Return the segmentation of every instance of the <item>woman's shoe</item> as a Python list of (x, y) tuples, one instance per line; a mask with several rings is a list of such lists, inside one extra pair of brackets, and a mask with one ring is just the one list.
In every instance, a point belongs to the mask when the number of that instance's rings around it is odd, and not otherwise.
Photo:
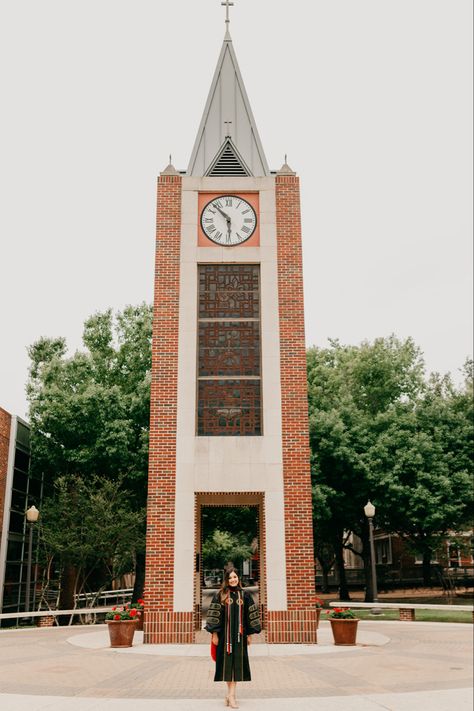
[(229, 706), (229, 696), (226, 696), (225, 699), (225, 705), (226, 707)]
[(236, 701), (235, 697), (229, 696), (228, 699), (228, 704), (231, 709), (238, 709), (239, 707), (236, 702)]

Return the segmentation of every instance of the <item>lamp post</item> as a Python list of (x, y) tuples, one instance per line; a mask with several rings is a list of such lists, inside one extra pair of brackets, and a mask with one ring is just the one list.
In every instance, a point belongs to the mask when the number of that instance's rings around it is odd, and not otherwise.
[(25, 611), (30, 612), (30, 599), (31, 579), (32, 557), (33, 531), (33, 527), (39, 516), (39, 510), (33, 505), (26, 512), (26, 516), (29, 530), (28, 539), (27, 577), (26, 578), (25, 605)]
[(373, 602), (378, 602), (377, 581), (376, 574), (375, 553), (373, 533), (373, 518), (375, 514), (375, 507), (369, 500), (364, 508), (364, 512), (368, 520), (369, 528), (370, 551), (371, 563), (372, 584)]

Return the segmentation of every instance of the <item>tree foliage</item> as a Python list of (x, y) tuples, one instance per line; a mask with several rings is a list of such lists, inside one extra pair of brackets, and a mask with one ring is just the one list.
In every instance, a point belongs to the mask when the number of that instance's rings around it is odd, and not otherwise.
[(470, 494), (469, 472), (472, 467), (472, 406), (465, 391), (457, 391), (449, 379), (435, 376), (427, 383), (424, 377), (424, 366), (420, 351), (411, 339), (402, 341), (392, 336), (356, 346), (345, 346), (334, 340), (327, 349), (312, 348), (308, 352), (308, 369), (310, 436), (312, 456), (315, 549), (323, 569), (331, 552), (338, 562), (342, 581), (342, 595), (347, 598), (342, 559), (343, 531), (354, 532), (363, 542), (362, 555), (366, 570), (368, 597), (370, 597), (368, 530), (363, 508), (369, 497), (377, 507), (377, 521), (388, 531), (396, 532), (409, 539), (413, 548), (428, 556), (439, 537), (452, 527), (462, 526), (467, 520)]
[(83, 339), (87, 350), (67, 357), (65, 339), (40, 339), (28, 349), (31, 362), (29, 383), (27, 388), (29, 397), (33, 467), (53, 481), (59, 476), (80, 474), (86, 476), (97, 473), (114, 481), (120, 476), (132, 492), (138, 506), (145, 505), (147, 475), (151, 358), (152, 308), (143, 304), (137, 307), (128, 307), (114, 319), (111, 310), (91, 316), (85, 323)]
[(243, 561), (251, 557), (252, 553), (251, 545), (247, 537), (243, 533), (234, 534), (228, 531), (222, 531), (215, 528), (211, 535), (206, 538), (203, 543), (202, 550), (203, 566), (206, 568), (218, 568), (223, 569), (230, 561), (239, 569)]
[(472, 400), (469, 386), (459, 391), (455, 389), (450, 378), (433, 375), (415, 402), (402, 403), (385, 417), (384, 428), (368, 455), (372, 464), (369, 480), (376, 496), (384, 501), (378, 521), (388, 531), (395, 531), (409, 542), (412, 548), (423, 556), (426, 578), (432, 553), (450, 530), (460, 530), (471, 523), (472, 509), (472, 481), (473, 433)]
[(123, 488), (120, 481), (114, 482), (99, 476), (93, 476), (87, 479), (77, 475), (60, 476), (56, 481), (52, 494), (43, 501), (40, 522), (40, 548), (43, 565), (54, 556), (60, 572), (66, 569), (74, 569), (74, 595), (88, 588), (88, 581), (95, 572), (100, 572), (104, 585), (110, 585), (114, 579), (133, 569), (137, 550), (143, 550), (143, 532), (144, 510), (135, 511), (131, 503), (131, 497)]
[[(308, 352), (308, 385), (316, 554), (326, 575), (336, 559), (341, 575), (341, 595), (348, 596), (344, 581), (342, 546), (350, 543), (343, 537), (353, 531), (363, 542), (362, 557), (368, 573), (368, 527), (362, 508), (369, 498), (376, 504), (378, 524), (404, 537), (427, 561), (439, 538), (451, 529), (459, 529), (469, 521), (473, 443), (472, 363), (465, 364), (466, 387), (456, 389), (449, 378), (435, 375), (426, 381), (422, 356), (412, 339), (400, 340), (393, 336), (349, 347), (333, 340), (326, 349), (311, 348)], [(141, 523), (141, 537), (132, 536), (136, 557), (142, 556), (144, 535), (143, 512), (146, 502), (151, 365), (152, 308), (144, 304), (126, 309), (114, 317), (111, 310), (91, 316), (84, 324), (84, 350), (69, 357), (64, 338), (38, 340), (29, 350), (31, 365), (28, 385), (33, 469), (45, 475), (49, 489), (56, 483), (56, 495), (41, 512), (45, 528), (44, 543), (57, 552), (64, 566), (91, 566), (94, 559), (112, 561), (110, 570), (116, 571), (108, 525), (104, 527), (101, 544), (99, 526), (90, 530), (97, 538), (94, 545), (74, 539), (80, 529), (69, 523), (65, 509), (66, 498), (82, 497), (81, 513), (90, 483), (98, 493), (110, 485), (123, 494), (124, 520), (133, 513)], [(238, 561), (250, 556), (252, 541), (258, 536), (255, 509), (207, 508), (203, 515), (204, 556), (207, 567), (221, 567), (230, 559)], [(119, 557), (130, 565), (130, 553)], [(370, 597), (370, 575), (366, 580)]]
[(203, 541), (202, 554), (204, 568), (224, 568), (230, 560), (238, 567), (255, 552), (255, 543), (258, 538), (258, 523), (256, 507), (248, 506), (234, 506), (228, 507), (212, 506), (202, 508), (202, 537)]
[[(152, 307), (143, 304), (136, 307), (128, 306), (114, 318), (111, 310), (96, 314), (85, 321), (83, 337), (85, 350), (68, 357), (65, 339), (40, 339), (29, 348), (31, 363), (27, 389), (30, 406), (32, 465), (34, 472), (44, 475), (48, 492), (58, 480), (66, 487), (61, 495), (68, 493), (72, 502), (79, 493), (74, 491), (74, 486), (95, 480), (98, 492), (98, 476), (107, 488), (110, 481), (120, 490), (127, 491), (126, 497), (132, 511), (141, 515), (141, 540), (134, 538), (137, 580), (135, 593), (141, 595), (143, 582), (145, 522), (141, 512), (146, 506), (151, 369)], [(59, 538), (56, 547), (60, 553), (64, 571), (62, 607), (72, 606), (71, 572), (73, 564), (67, 548), (59, 549)], [(52, 516), (59, 537), (64, 535), (66, 543), (70, 535), (60, 517), (54, 515), (57, 508), (52, 505), (41, 513), (46, 526), (47, 516)], [(97, 558), (103, 560), (99, 544), (100, 526), (96, 530)], [(103, 543), (108, 546), (106, 528), (103, 528)], [(48, 527), (48, 536), (52, 537), (54, 527)], [(68, 559), (72, 563), (66, 571)]]

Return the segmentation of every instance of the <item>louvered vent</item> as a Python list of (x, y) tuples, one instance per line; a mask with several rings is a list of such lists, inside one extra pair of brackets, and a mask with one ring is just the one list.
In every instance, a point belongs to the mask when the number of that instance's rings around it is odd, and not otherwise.
[(250, 173), (241, 159), (238, 155), (230, 141), (228, 139), (225, 144), (212, 164), (207, 174), (209, 176), (249, 176)]

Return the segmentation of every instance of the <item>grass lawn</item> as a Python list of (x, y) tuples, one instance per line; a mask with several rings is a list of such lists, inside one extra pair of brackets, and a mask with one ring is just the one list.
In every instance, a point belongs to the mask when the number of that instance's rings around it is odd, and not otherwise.
[[(455, 611), (448, 609), (446, 611), (442, 610), (415, 610), (416, 621), (439, 622), (445, 622), (468, 623), (472, 622), (472, 612)], [(378, 615), (372, 615), (370, 609), (358, 609), (354, 608), (357, 617), (363, 620), (378, 620), (382, 621), (393, 620), (399, 620), (399, 614), (398, 610), (383, 610), (382, 614)], [(323, 619), (325, 615), (324, 611), (321, 616)], [(344, 605), (350, 606), (350, 602)]]
[[(447, 596), (443, 594), (441, 590), (435, 589), (420, 588), (385, 592), (379, 592), (378, 598), (380, 603), (396, 603), (402, 606), (401, 602), (425, 604), (442, 604), (446, 606), (446, 610), (415, 610), (415, 621), (440, 622), (450, 622), (469, 623), (473, 621), (471, 611), (464, 612), (452, 610), (458, 605), (468, 605), (474, 602), (473, 595), (470, 590), (460, 591), (451, 598), (451, 603), (447, 602)], [(362, 620), (399, 620), (399, 609), (386, 609), (379, 615), (372, 615), (370, 608), (363, 609), (353, 608), (356, 615)], [(360, 590), (351, 591), (351, 597), (354, 602), (364, 602), (364, 592)], [(336, 602), (334, 594), (328, 593), (324, 594), (320, 593), (320, 597), (326, 606), (329, 602)], [(343, 607), (350, 607), (350, 602), (337, 601)], [(320, 618), (324, 619), (326, 616), (324, 610)]]

